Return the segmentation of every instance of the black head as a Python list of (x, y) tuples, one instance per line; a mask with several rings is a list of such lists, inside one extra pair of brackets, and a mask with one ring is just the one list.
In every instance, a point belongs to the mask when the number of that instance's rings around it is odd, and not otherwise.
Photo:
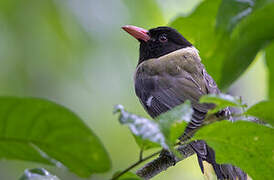
[[(148, 31), (144, 30), (144, 29), (133, 26), (124, 26), (123, 29), (130, 33), (133, 36), (140, 41), (140, 51), (139, 64), (144, 61), (153, 58), (157, 58), (164, 55), (183, 48), (192, 46), (192, 44), (188, 41), (176, 30), (170, 27), (159, 27), (151, 29)], [(135, 31), (136, 32), (132, 33), (131, 29), (134, 29)]]

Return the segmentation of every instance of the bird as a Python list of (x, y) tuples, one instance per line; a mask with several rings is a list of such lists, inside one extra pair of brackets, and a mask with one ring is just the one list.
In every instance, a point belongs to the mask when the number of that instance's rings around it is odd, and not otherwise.
[[(126, 25), (121, 28), (140, 42), (139, 53), (139, 58), (134, 76), (134, 82), (135, 92), (146, 112), (153, 118), (155, 118), (160, 115), (189, 100), (194, 111), (191, 121), (188, 124), (184, 133), (187, 137), (191, 137), (191, 132), (201, 127), (208, 111), (216, 106), (214, 104), (204, 103), (199, 103), (199, 99), (204, 95), (211, 94), (219, 94), (220, 92), (214, 80), (207, 72), (204, 65), (202, 64), (199, 52), (192, 43), (191, 43), (175, 29), (165, 26), (156, 27), (149, 30), (131, 25)], [(193, 148), (197, 154), (200, 167), (203, 173), (204, 171), (204, 166), (203, 161), (207, 161), (212, 165), (219, 180), (230, 176), (222, 174), (221, 166), (216, 163), (214, 151), (208, 147), (204, 141), (200, 141), (192, 143)], [(229, 109), (225, 109), (215, 115), (229, 115), (230, 113)]]
[(187, 128), (188, 132), (201, 126), (208, 110), (214, 108), (214, 104), (203, 104), (199, 103), (200, 97), (207, 94), (218, 94), (220, 91), (213, 79), (207, 72), (201, 61), (198, 50), (176, 30), (170, 27), (159, 27), (151, 29), (148, 31), (139, 27), (127, 25), (122, 28), (134, 37), (140, 42), (139, 59), (137, 67), (134, 76), (135, 92), (144, 108), (151, 117), (154, 118), (178, 105), (182, 104), (187, 100), (191, 101), (194, 112), (192, 119)]

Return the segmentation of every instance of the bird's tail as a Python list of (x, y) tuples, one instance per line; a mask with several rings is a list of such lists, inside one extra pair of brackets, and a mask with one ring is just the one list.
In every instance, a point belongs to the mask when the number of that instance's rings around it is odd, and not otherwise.
[(212, 176), (212, 173), (210, 172), (210, 168), (214, 170), (214, 172), (216, 175), (218, 180), (248, 180), (248, 178), (249, 178), (245, 172), (244, 172), (239, 168), (229, 164), (218, 164), (215, 159), (215, 154), (214, 150), (205, 143), (205, 141), (200, 140), (198, 141), (194, 141), (190, 144), (196, 153), (198, 158), (198, 162), (202, 172), (206, 177), (208, 177)]
[[(215, 153), (213, 149), (207, 145), (205, 141), (201, 140), (196, 141), (192, 141), (190, 144), (197, 155), (199, 165), (203, 174), (208, 177), (213, 176), (209, 169), (213, 169), (213, 173), (216, 175), (218, 180), (248, 180), (248, 175), (239, 168), (229, 164), (218, 164), (215, 159)], [(214, 114), (211, 115), (206, 118), (206, 113), (203, 113), (196, 110), (192, 117), (191, 122), (187, 126), (184, 133), (180, 138), (180, 142), (185, 142), (191, 138), (203, 125), (212, 123), (221, 119), (226, 119), (231, 121), (235, 121), (232, 116), (232, 111), (230, 108), (226, 108)], [(211, 177), (206, 179), (212, 179)]]

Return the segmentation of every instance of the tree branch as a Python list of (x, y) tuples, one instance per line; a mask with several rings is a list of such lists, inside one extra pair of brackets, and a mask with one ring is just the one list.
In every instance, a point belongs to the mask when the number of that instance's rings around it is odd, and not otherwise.
[(144, 179), (149, 179), (155, 176), (161, 172), (172, 166), (173, 166), (178, 162), (194, 154), (195, 152), (189, 144), (184, 144), (186, 145), (181, 145), (177, 148), (175, 149), (183, 156), (179, 159), (169, 153), (161, 153), (159, 156), (159, 157), (148, 163), (136, 172), (136, 174), (140, 177)]

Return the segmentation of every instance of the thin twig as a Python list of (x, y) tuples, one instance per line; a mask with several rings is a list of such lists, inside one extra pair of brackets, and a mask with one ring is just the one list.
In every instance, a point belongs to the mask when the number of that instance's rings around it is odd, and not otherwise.
[(116, 176), (113, 177), (109, 180), (116, 180), (124, 174), (126, 173), (140, 164), (145, 161), (161, 153), (161, 149), (160, 151), (158, 151), (144, 158), (140, 159), (135, 163), (130, 166), (116, 175)]

